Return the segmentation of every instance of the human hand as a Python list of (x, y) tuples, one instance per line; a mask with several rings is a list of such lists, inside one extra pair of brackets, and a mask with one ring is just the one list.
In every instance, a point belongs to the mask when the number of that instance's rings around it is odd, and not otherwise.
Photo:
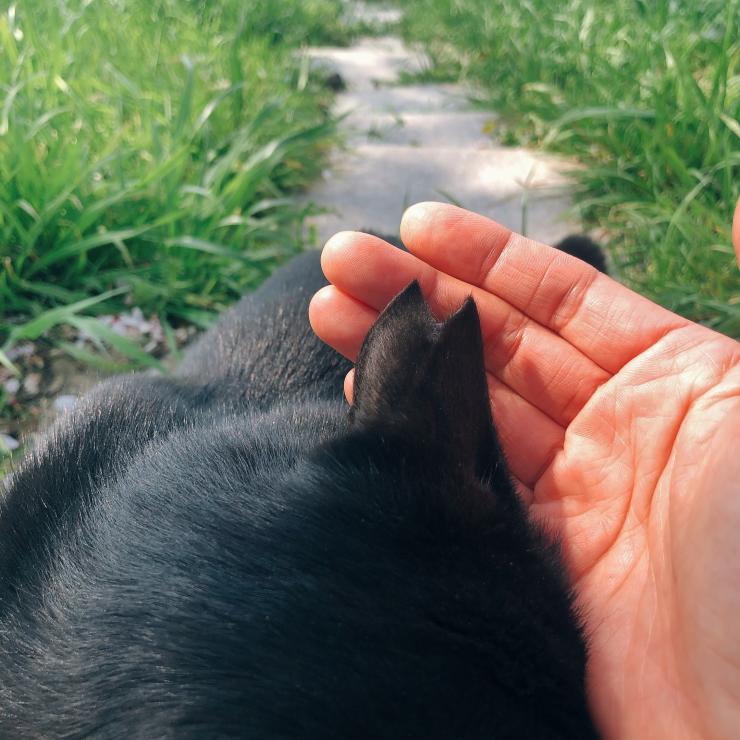
[(353, 232), (341, 232), (327, 243), (321, 262), (332, 285), (316, 294), (309, 316), (317, 335), (353, 360), (369, 327), (385, 304), (415, 277), (437, 315), (450, 314), (472, 292), (480, 312), (493, 414), (508, 461), (533, 516), (561, 535), (564, 557), (583, 612), (590, 643), (588, 674), (589, 697), (597, 723), (607, 738), (731, 738), (740, 728), (740, 442), (740, 344), (663, 309), (574, 258), (520, 236), (487, 219), (452, 206), (424, 202), (406, 211), (400, 233), (411, 254), (394, 249), (378, 238)]
[(738, 265), (740, 268), (740, 197), (736, 203), (733, 219), (732, 228), (732, 240)]

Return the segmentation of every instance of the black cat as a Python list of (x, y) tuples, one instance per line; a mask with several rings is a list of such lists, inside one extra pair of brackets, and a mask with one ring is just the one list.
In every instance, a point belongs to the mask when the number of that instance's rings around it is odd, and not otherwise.
[(340, 395), (348, 363), (312, 336), (305, 314), (310, 297), (323, 283), (316, 253), (300, 256), (236, 306), (192, 349), (175, 378), (123, 377), (105, 382), (52, 430), (12, 477), (0, 509), (0, 737), (379, 738), (595, 738), (584, 691), (585, 645), (555, 546), (528, 522), (511, 482), (491, 421), (477, 312), (471, 299), (444, 323), (435, 322), (414, 283), (387, 307), (369, 333), (357, 363), (354, 404), (349, 410)]
[(609, 272), (605, 255), (601, 247), (585, 235), (569, 235), (562, 240), (554, 247), (560, 250), (578, 258), (588, 263), (603, 273), (608, 274)]

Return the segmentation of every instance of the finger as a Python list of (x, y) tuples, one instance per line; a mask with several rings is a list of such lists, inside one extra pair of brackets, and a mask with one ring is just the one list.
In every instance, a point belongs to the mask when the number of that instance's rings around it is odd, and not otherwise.
[(519, 235), (484, 217), (447, 204), (421, 203), (406, 210), (401, 225), (401, 236), (411, 252), (434, 268), (494, 294), (533, 320), (557, 333), (606, 371), (614, 373), (674, 328), (686, 325), (687, 321), (629, 290), (578, 259)]
[(738, 265), (740, 268), (740, 197), (736, 203), (733, 219), (732, 228), (732, 240)]
[(309, 321), (313, 330), (320, 339), (351, 360), (355, 360), (363, 340), (378, 315), (378, 311), (374, 310), (345, 294), (333, 286), (328, 286), (316, 292), (309, 306)]
[(355, 370), (353, 369), (346, 374), (344, 382), (344, 393), (347, 400), (350, 405), (351, 405), (353, 401), (354, 389), (354, 382)]
[(532, 489), (563, 446), (565, 429), (553, 421), (541, 411), (489, 373), (488, 384), (495, 426), (505, 454), (511, 473), (528, 488)]
[[(561, 338), (528, 318), (499, 298), (435, 270), (408, 253), (399, 250), (372, 236), (346, 231), (331, 238), (321, 255), (325, 274), (340, 292), (377, 311), (381, 309), (413, 279), (418, 279), (434, 313), (443, 317), (457, 309), (469, 294), (473, 294), (478, 306), (484, 340), (486, 367), (508, 386), (562, 426), (570, 422), (599, 385), (608, 380), (608, 374)], [(320, 335), (335, 346), (334, 334), (341, 334), (343, 352), (358, 351), (362, 336), (353, 337), (345, 326), (329, 326), (345, 322), (340, 306), (325, 313), (326, 323), (317, 329)], [(357, 326), (356, 320), (349, 318), (350, 326)]]

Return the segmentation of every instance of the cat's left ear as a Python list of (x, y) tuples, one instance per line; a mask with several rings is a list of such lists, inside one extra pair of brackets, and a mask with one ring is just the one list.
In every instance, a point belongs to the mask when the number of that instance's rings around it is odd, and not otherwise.
[(478, 312), (473, 298), (468, 298), (458, 311), (441, 324), (435, 320), (424, 300), (418, 283), (414, 282), (393, 300), (378, 318), (365, 339), (356, 364), (354, 395), (351, 419), (354, 424), (374, 424), (390, 426), (405, 436), (446, 452), (459, 468), (479, 478), (490, 478), (501, 458), (491, 416)]

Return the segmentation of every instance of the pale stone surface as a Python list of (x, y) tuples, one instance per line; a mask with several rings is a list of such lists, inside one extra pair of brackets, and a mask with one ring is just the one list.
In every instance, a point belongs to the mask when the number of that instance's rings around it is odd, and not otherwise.
[(10, 452), (16, 450), (21, 444), (13, 437), (4, 433), (0, 433), (0, 449), (4, 449)]
[(471, 108), (470, 91), (456, 84), (397, 84), (400, 73), (421, 71), (428, 63), (424, 56), (405, 47), (397, 37), (363, 39), (347, 49), (318, 48), (308, 51), (313, 63), (340, 73), (348, 89), (337, 97), (336, 112), (345, 116), (342, 125), (348, 142), (345, 148), (336, 153), (322, 180), (309, 191), (309, 199), (329, 212), (311, 219), (321, 243), (338, 230), (367, 228), (395, 235), (405, 206), (424, 200), (448, 200), (495, 219), (513, 229), (524, 230), (530, 236), (551, 243), (574, 230), (574, 225), (563, 220), (563, 213), (571, 204), (567, 174), (571, 165), (565, 160), (522, 148), (501, 146), (495, 142), (496, 115)]
[(402, 14), (401, 8), (393, 7), (383, 7), (376, 4), (369, 4), (365, 2), (356, 1), (354, 2), (348, 2), (346, 14), (349, 21), (360, 21), (382, 26), (388, 24), (396, 23), (401, 20)]
[(339, 71), (352, 91), (356, 92), (375, 88), (378, 83), (395, 83), (401, 72), (419, 72), (429, 65), (424, 55), (412, 52), (396, 37), (361, 38), (349, 47), (316, 47), (308, 49), (306, 53), (311, 59), (328, 68)]

